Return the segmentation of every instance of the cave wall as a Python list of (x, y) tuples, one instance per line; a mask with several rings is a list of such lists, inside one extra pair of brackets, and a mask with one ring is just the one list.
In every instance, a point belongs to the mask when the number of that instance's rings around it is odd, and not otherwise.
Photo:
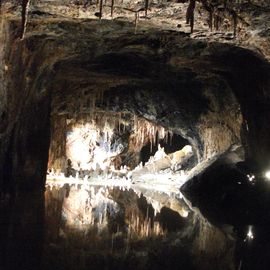
[[(37, 186), (44, 186), (48, 150), (50, 112), (53, 116), (68, 115), (75, 118), (78, 113), (90, 113), (96, 108), (116, 112), (130, 112), (167, 128), (189, 140), (197, 152), (198, 159), (203, 160), (225, 151), (233, 144), (240, 144), (244, 142), (248, 154), (258, 160), (261, 155), (268, 155), (270, 147), (267, 143), (267, 129), (263, 128), (268, 115), (268, 64), (251, 52), (228, 45), (191, 40), (185, 34), (165, 32), (161, 33), (152, 29), (147, 35), (142, 33), (134, 35), (132, 26), (128, 23), (103, 21), (99, 23), (91, 20), (79, 23), (72, 21), (46, 21), (34, 20), (29, 23), (27, 35), (23, 41), (16, 40), (18, 21), (12, 19), (9, 23), (10, 45), (5, 55), (9, 71), (7, 75), (9, 108), (6, 128), (2, 133), (1, 147), (3, 159), (1, 173), (8, 174), (4, 179), (12, 179), (29, 187), (34, 186), (39, 176), (44, 179)], [(243, 135), (243, 113), (250, 130)]]
[[(221, 153), (234, 144), (244, 144), (247, 157), (253, 157), (262, 167), (266, 166), (270, 157), (269, 131), (268, 124), (270, 119), (269, 104), (269, 64), (252, 52), (229, 45), (192, 40), (183, 33), (162, 32), (152, 29), (147, 33), (134, 34), (134, 25), (125, 22), (91, 21), (45, 20), (41, 19), (31, 20), (24, 40), (17, 40), (20, 20), (1, 16), (0, 83), (0, 180), (1, 196), (0, 213), (1, 236), (6, 244), (2, 247), (0, 259), (7, 254), (12, 254), (15, 259), (8, 262), (10, 269), (18, 269), (18, 265), (27, 265), (29, 269), (38, 269), (41, 247), (43, 216), (43, 202), (42, 191), (45, 183), (50, 137), (50, 117), (67, 114), (74, 118), (83, 107), (91, 113), (92, 106), (114, 112), (125, 111), (133, 113), (170, 129), (188, 139), (197, 151), (198, 159), (202, 160)], [(22, 258), (31, 259), (31, 255), (34, 259), (27, 262)], [(35, 196), (29, 191), (38, 190)]]
[[(42, 255), (44, 220), (44, 198), (43, 194), (45, 179), (49, 141), (50, 98), (47, 91), (43, 89), (47, 83), (41, 79), (45, 72), (37, 61), (36, 57), (26, 48), (25, 43), (17, 39), (17, 27), (13, 28), (6, 17), (1, 15), (1, 43), (1, 64), (1, 81), (0, 96), (4, 97), (1, 101), (0, 110), (1, 114), (0, 149), (0, 217), (1, 245), (0, 260), (1, 268), (10, 270), (22, 268), (27, 269), (39, 269)], [(37, 70), (38, 66), (42, 69)]]
[[(159, 124), (188, 139), (195, 149), (199, 161), (212, 157), (227, 150), (233, 144), (240, 144), (240, 133), (242, 118), (239, 105), (234, 95), (224, 82), (217, 77), (204, 78), (199, 75), (190, 73), (185, 74), (181, 73), (184, 78), (177, 80), (177, 74), (173, 79), (166, 76), (160, 80), (146, 84), (130, 85), (123, 86), (119, 89), (114, 89), (110, 92), (105, 92), (104, 98), (107, 105), (113, 110), (127, 110)], [(217, 89), (223, 90), (222, 96), (216, 93)], [(120, 99), (116, 98), (121, 95)]]
[[(10, 132), (10, 128), (8, 131), (8, 111), (7, 90), (7, 82), (6, 78), (7, 66), (5, 63), (5, 53), (9, 44), (8, 40), (9, 36), (8, 29), (6, 22), (1, 15), (1, 20), (0, 33), (1, 37), (0, 42), (1, 42), (0, 51), (0, 111), (1, 123), (0, 121), (1, 143), (0, 153), (1, 159), (0, 157), (1, 162), (0, 163), (3, 164), (4, 157), (6, 154), (6, 150), (8, 146), (7, 140), (5, 134), (6, 133)], [(0, 171), (2, 175), (4, 173), (3, 168), (2, 167)], [(3, 175), (1, 178), (1, 183), (3, 180)], [(2, 183), (1, 186), (3, 186)]]
[(51, 168), (58, 169), (64, 172), (64, 169), (66, 165), (66, 143), (67, 125), (67, 121), (66, 117), (62, 115), (59, 116), (52, 116), (51, 119), (51, 132), (51, 136), (48, 160), (48, 170), (53, 169)]
[[(50, 97), (48, 89), (49, 81), (43, 80), (43, 75), (49, 77), (47, 67), (41, 65), (40, 59), (37, 59), (36, 55), (31, 54), (31, 49), (22, 41), (14, 39), (14, 32), (10, 34), (10, 41), (8, 51), (6, 55), (6, 64), (10, 69), (6, 76), (7, 88), (6, 88), (8, 104), (7, 117), (7, 127), (2, 134), (5, 141), (1, 139), (1, 147), (5, 152), (6, 157), (1, 164), (1, 172), (5, 181), (12, 181), (11, 184), (7, 182), (8, 188), (12, 190), (21, 189), (28, 189), (42, 188), (45, 182), (44, 175), (44, 171), (46, 167), (45, 161), (48, 154), (49, 133), (50, 105)], [(39, 182), (39, 178), (43, 178), (43, 182)], [(46, 58), (45, 52), (43, 52), (44, 57)]]
[[(61, 90), (54, 91), (55, 108), (66, 108), (57, 112), (61, 114), (74, 114), (84, 112), (86, 100), (97, 99), (94, 105), (100, 109), (109, 111), (118, 112), (122, 111), (136, 114), (150, 121), (157, 123), (190, 140), (197, 151), (199, 161), (224, 151), (233, 143), (239, 143), (242, 118), (239, 105), (233, 92), (223, 78), (211, 71), (204, 73), (193, 63), (199, 52), (194, 52), (187, 61), (183, 53), (179, 56), (176, 48), (172, 48), (176, 42), (182, 42), (183, 47), (187, 46), (187, 39), (179, 37), (166, 35), (158, 39), (154, 33), (149, 38), (142, 35), (128, 38), (124, 35), (122, 48), (110, 48), (109, 52), (98, 53), (96, 58), (91, 54), (96, 53), (86, 49), (90, 56), (84, 52), (84, 58), (69, 59), (57, 65), (59, 83), (66, 85), (66, 81), (61, 82), (64, 69), (66, 74), (72, 74), (72, 69), (82, 71), (82, 66), (84, 66), (83, 72), (87, 71), (89, 75), (85, 78), (79, 79), (77, 74), (76, 81), (80, 80), (80, 84), (85, 88), (87, 84), (91, 85), (95, 83), (88, 80), (92, 77), (96, 84), (95, 91), (103, 91), (102, 100), (92, 96), (94, 89), (87, 95), (85, 89), (79, 90), (73, 86), (66, 87), (66, 98), (61, 100)], [(192, 50), (200, 51), (201, 42), (193, 45)], [(168, 42), (167, 38), (172, 40), (171, 48), (162, 48)], [(71, 85), (75, 83), (71, 75)], [(93, 106), (90, 102), (89, 112)], [(115, 42), (110, 45), (108, 41), (109, 46), (115, 46)], [(216, 92), (220, 89), (220, 95)], [(186, 51), (188, 56), (188, 46)]]

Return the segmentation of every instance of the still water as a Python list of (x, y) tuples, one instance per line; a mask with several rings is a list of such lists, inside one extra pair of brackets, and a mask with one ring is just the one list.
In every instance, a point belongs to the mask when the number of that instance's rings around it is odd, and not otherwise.
[(153, 190), (151, 188), (106, 186), (77, 184), (47, 184), (45, 195), (46, 242), (45, 246), (44, 263), (44, 269), (177, 269), (235, 269), (235, 240), (233, 231), (227, 227), (217, 227), (209, 224), (195, 209), (191, 209), (179, 192), (169, 192)]

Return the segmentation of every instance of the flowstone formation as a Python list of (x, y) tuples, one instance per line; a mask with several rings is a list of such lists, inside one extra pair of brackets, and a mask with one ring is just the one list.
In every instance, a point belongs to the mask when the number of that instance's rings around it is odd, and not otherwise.
[(148, 183), (151, 179), (151, 186), (158, 181), (169, 185), (181, 185), (187, 176), (188, 172), (196, 165), (196, 155), (190, 145), (184, 145), (189, 142), (179, 136), (173, 136), (173, 133), (160, 126), (154, 124), (142, 118), (133, 117), (129, 114), (109, 113), (95, 113), (93, 118), (76, 120), (67, 120), (65, 124), (60, 126), (53, 125), (51, 144), (49, 153), (49, 157), (47, 181), (52, 181), (57, 179), (60, 181), (70, 181), (83, 180), (90, 183), (98, 181), (115, 180), (117, 185), (117, 179), (131, 181), (134, 185), (137, 181)]

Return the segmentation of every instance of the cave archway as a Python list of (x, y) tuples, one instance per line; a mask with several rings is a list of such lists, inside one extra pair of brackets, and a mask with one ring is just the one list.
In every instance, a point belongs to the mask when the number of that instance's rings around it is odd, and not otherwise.
[[(24, 189), (40, 189), (44, 188), (48, 155), (47, 151), (50, 139), (49, 126), (57, 126), (61, 133), (61, 125), (68, 120), (77, 119), (80, 114), (88, 115), (97, 110), (116, 113), (129, 113), (145, 119), (187, 139), (196, 153), (197, 161), (201, 162), (218, 155), (229, 149), (233, 145), (244, 146), (245, 154), (265, 166), (269, 150), (267, 131), (263, 128), (269, 116), (266, 97), (268, 67), (266, 63), (252, 52), (229, 45), (191, 40), (181, 34), (177, 35), (155, 31), (149, 35), (142, 34), (129, 36), (129, 28), (122, 32), (123, 28), (116, 22), (112, 24), (118, 34), (112, 35), (106, 31), (107, 24), (101, 25), (100, 32), (96, 31), (96, 21), (79, 24), (73, 22), (68, 24), (76, 35), (72, 34), (61, 23), (47, 24), (48, 28), (58, 27), (61, 31), (61, 40), (48, 33), (44, 36), (31, 33), (19, 44), (12, 34), (9, 41), (19, 45), (10, 47), (7, 52), (10, 63), (14, 61), (22, 63), (17, 69), (10, 69), (5, 78), (9, 83), (9, 108), (6, 114), (8, 126), (1, 139), (1, 184), (5, 190)], [(96, 51), (96, 42), (107, 41), (105, 46)], [(16, 29), (16, 21), (9, 24), (12, 29)], [(81, 28), (85, 28), (90, 35), (82, 34)], [(77, 44), (75, 53), (72, 44)], [(263, 106), (255, 106), (258, 101)], [(86, 41), (78, 43), (78, 39)], [(24, 59), (27, 54), (30, 58)], [(22, 86), (26, 91), (21, 91)]]
[[(86, 57), (78, 56), (65, 60), (61, 60), (54, 65), (55, 83), (52, 93), (52, 126), (59, 130), (58, 141), (55, 145), (61, 145), (61, 141), (65, 136), (67, 122), (85, 121), (83, 123), (91, 122), (97, 115), (104, 114), (111, 123), (116, 118), (123, 119), (117, 125), (129, 130), (129, 135), (136, 141), (138, 137), (132, 127), (128, 127), (128, 122), (135, 124), (133, 118), (144, 119), (146, 124), (163, 128), (173, 134), (178, 134), (183, 141), (191, 145), (195, 154), (195, 163), (202, 162), (219, 155), (227, 150), (233, 145), (241, 146), (242, 115), (239, 103), (234, 92), (230, 87), (224, 77), (214, 72), (210, 77), (203, 75), (201, 70), (193, 67), (188, 63), (185, 68), (170, 64), (152, 56), (123, 46), (123, 48), (101, 54), (93, 58), (81, 53)], [(151, 133), (149, 125), (149, 130), (142, 142), (141, 146), (128, 152), (128, 156), (121, 156), (121, 160), (118, 159), (118, 165), (126, 165), (134, 168), (140, 161), (147, 162), (142, 156), (148, 142), (153, 148), (153, 140), (156, 146), (156, 134)], [(63, 146), (59, 157), (53, 159), (62, 158), (69, 159), (65, 155), (65, 146)], [(63, 167), (64, 161), (58, 161), (62, 164), (55, 167)], [(55, 135), (52, 127), (52, 139)], [(63, 97), (63, 89), (65, 89), (65, 96)], [(151, 140), (146, 140), (150, 134)], [(121, 66), (117, 64), (120, 60)]]
[[(196, 153), (198, 163), (219, 155), (229, 149), (232, 144), (239, 145), (245, 143), (246, 154), (255, 158), (261, 165), (265, 165), (270, 154), (269, 131), (266, 127), (270, 119), (269, 106), (268, 82), (269, 66), (252, 52), (229, 45), (191, 40), (183, 34), (155, 31), (133, 35), (133, 27), (117, 22), (99, 24), (94, 21), (86, 21), (78, 23), (73, 21), (62, 22), (56, 21), (40, 23), (33, 21), (27, 36), (22, 42), (15, 39), (15, 34), (19, 21), (9, 21), (6, 53), (5, 79), (7, 87), (5, 91), (9, 103), (5, 105), (4, 121), (1, 125), (0, 163), (1, 181), (1, 201), (4, 207), (10, 203), (16, 213), (6, 213), (0, 217), (10, 221), (7, 225), (3, 219), (3, 232), (10, 231), (4, 237), (7, 243), (13, 237), (25, 248), (26, 258), (31, 258), (32, 252), (39, 252), (40, 244), (32, 239), (39, 239), (41, 234), (39, 224), (43, 214), (43, 191), (45, 184), (50, 136), (50, 127), (61, 135), (54, 137), (52, 132), (51, 143), (56, 137), (65, 140), (65, 126), (69, 120), (77, 121), (81, 114), (88, 115), (98, 110), (113, 113), (129, 113), (163, 127), (188, 140)], [(34, 191), (36, 195), (30, 203), (25, 199), (30, 191)], [(61, 155), (64, 144), (55, 144)], [(31, 268), (36, 269), (37, 261), (30, 261)], [(15, 230), (14, 223), (22, 225), (20, 230)], [(11, 245), (8, 251), (13, 251), (17, 248)], [(25, 240), (25, 236), (31, 240), (30, 244)], [(34, 259), (38, 260), (39, 254)]]
[[(21, 77), (15, 76), (18, 70), (10, 71), (9, 75), (16, 79), (8, 86), (18, 90), (10, 92), (13, 97), (8, 116), (18, 120), (10, 122), (9, 133), (6, 137), (6, 142), (1, 149), (3, 159), (2, 166), (6, 166), (5, 156), (6, 151), (11, 149), (17, 157), (11, 166), (9, 178), (20, 179), (21, 183), (29, 182), (29, 189), (33, 183), (43, 187), (47, 163), (47, 153), (36, 151), (30, 154), (28, 149), (38, 149), (41, 143), (47, 149), (49, 140), (48, 133), (49, 114), (53, 120), (59, 117), (57, 126), (61, 126), (61, 116), (71, 119), (76, 118), (80, 113), (89, 114), (95, 109), (111, 112), (130, 113), (164, 127), (188, 140), (195, 150), (199, 162), (224, 152), (233, 144), (244, 145), (247, 154), (260, 157), (269, 148), (261, 146), (262, 140), (252, 143), (260, 132), (265, 139), (264, 131), (256, 128), (254, 117), (264, 115), (266, 106), (254, 106), (253, 92), (259, 97), (266, 88), (267, 67), (264, 62), (252, 53), (243, 49), (223, 44), (208, 44), (188, 39), (180, 35), (173, 35), (163, 32), (160, 40), (158, 31), (149, 35), (128, 36), (120, 31), (116, 41), (119, 46), (115, 47), (116, 37), (107, 33), (100, 36), (101, 40), (107, 39), (106, 44), (98, 53), (91, 47), (84, 47), (86, 43), (91, 44), (98, 34), (95, 30), (96, 22), (86, 22), (80, 26), (94, 30), (86, 36), (80, 31), (76, 32), (76, 37), (64, 31), (61, 37), (68, 42), (61, 41), (61, 47), (57, 46), (59, 40), (49, 36), (45, 37), (30, 35), (18, 46), (23, 55), (31, 54), (26, 67), (21, 66)], [(248, 69), (249, 76), (240, 76), (247, 80), (243, 87), (236, 82), (238, 77), (244, 72), (245, 66), (254, 67)], [(21, 61), (14, 47), (9, 52), (14, 61)], [(21, 85), (25, 85), (28, 98), (19, 90)], [(42, 71), (37, 72), (36, 66), (40, 63), (45, 63)], [(43, 51), (36, 54), (33, 42)], [(253, 69), (261, 71), (256, 77), (252, 76)], [(70, 45), (77, 43), (75, 55)], [(77, 29), (77, 23), (71, 23), (70, 27)], [(78, 38), (88, 42), (77, 44)], [(244, 88), (249, 90), (249, 95), (244, 95)], [(20, 114), (14, 115), (15, 107), (19, 110)], [(30, 77), (26, 74), (29, 70), (33, 70)], [(169, 48), (165, 41), (171, 39)], [(250, 132), (243, 132), (248, 125)], [(179, 44), (183, 46), (181, 50), (176, 49)], [(254, 149), (255, 145), (260, 148), (259, 152)], [(37, 183), (37, 178), (43, 178), (41, 182)], [(23, 78), (29, 78), (27, 84)], [(247, 113), (255, 109), (256, 113)], [(24, 136), (17, 136), (24, 131)], [(37, 141), (30, 138), (39, 137)], [(53, 46), (59, 48), (52, 51)], [(116, 21), (115, 27), (120, 27)], [(19, 97), (14, 93), (20, 93)]]
[[(32, 20), (26, 36), (22, 41), (16, 40), (20, 22), (17, 18), (12, 19), (6, 18), (3, 22), (3, 42), (4, 46), (1, 61), (6, 63), (1, 71), (2, 85), (3, 106), (1, 106), (1, 145), (0, 149), (1, 183), (3, 190), (10, 191), (18, 189), (39, 189), (44, 187), (46, 172), (49, 138), (49, 125), (50, 115), (55, 116), (65, 111), (65, 104), (60, 104), (63, 96), (72, 95), (78, 100), (78, 96), (83, 98), (86, 105), (81, 103), (73, 107), (73, 117), (77, 108), (85, 107), (96, 102), (97, 107), (106, 108), (110, 111), (129, 111), (163, 126), (189, 140), (196, 152), (199, 162), (224, 151), (232, 144), (244, 144), (247, 156), (256, 160), (263, 169), (268, 165), (270, 147), (266, 127), (269, 120), (268, 102), (269, 76), (269, 64), (252, 52), (236, 46), (190, 39), (186, 34), (179, 32), (161, 31), (153, 29), (147, 33), (142, 32), (136, 35), (132, 25), (118, 21), (103, 21), (101, 25), (96, 20), (74, 21), (54, 21), (46, 20), (42, 23), (38, 20)], [(55, 97), (59, 99), (60, 108), (55, 107)], [(103, 92), (105, 98), (95, 99), (96, 93), (101, 97)]]

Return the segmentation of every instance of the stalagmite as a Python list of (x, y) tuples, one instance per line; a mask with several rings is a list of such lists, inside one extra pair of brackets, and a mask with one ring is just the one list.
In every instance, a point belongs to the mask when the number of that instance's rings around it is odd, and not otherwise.
[(193, 33), (194, 23), (194, 12), (196, 4), (196, 0), (190, 0), (189, 5), (186, 12), (186, 23), (189, 24), (190, 24), (191, 29), (191, 33)]

